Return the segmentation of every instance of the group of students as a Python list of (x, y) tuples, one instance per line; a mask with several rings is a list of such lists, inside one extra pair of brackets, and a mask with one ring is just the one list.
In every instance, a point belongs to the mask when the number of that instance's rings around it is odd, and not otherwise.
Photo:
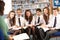
[[(46, 6), (43, 10), (43, 15), (41, 9), (36, 9), (36, 15), (32, 15), (32, 13), (29, 9), (25, 11), (24, 16), (25, 17), (20, 16), (22, 15), (22, 10), (21, 9), (17, 9), (16, 12), (12, 11), (10, 11), (10, 12), (7, 17), (7, 18), (4, 19), (3, 17), (4, 11), (3, 13), (5, 4), (3, 1), (0, 1), (0, 31), (2, 31), (4, 38), (4, 39), (3, 38), (1, 39), (0, 37), (0, 40), (6, 40), (10, 40), (8, 39), (12, 40), (12, 37), (9, 36), (10, 35), (15, 36), (13, 35), (17, 35), (21, 33), (27, 33), (29, 36), (30, 38), (30, 35), (33, 35), (33, 40), (49, 40), (51, 35), (55, 33), (56, 32), (60, 31), (60, 15), (58, 11), (60, 11), (56, 8), (53, 8), (53, 13), (51, 13), (49, 12), (49, 8), (47, 7)], [(9, 33), (9, 35), (7, 34)], [(1, 37), (1, 33), (0, 36)], [(6, 26), (6, 24), (7, 24), (7, 25)], [(7, 29), (7, 27), (8, 27), (8, 28)], [(8, 30), (9, 28), (9, 31)]]
[[(30, 36), (32, 34), (34, 39), (32, 40), (49, 40), (51, 34), (52, 34), (59, 31), (60, 29), (60, 15), (57, 8), (53, 8), (53, 12), (54, 13), (50, 14), (48, 6), (47, 8), (46, 6), (43, 10), (43, 15), (42, 12), (40, 8), (36, 9), (36, 15), (33, 15), (31, 11), (28, 9), (26, 10), (23, 17), (22, 16), (22, 10), (21, 9), (17, 9), (16, 12), (12, 11), (11, 10), (7, 17), (6, 19), (5, 17), (5, 21), (8, 26), (9, 30), (10, 33), (14, 35), (17, 35), (21, 33), (26, 33)], [(12, 30), (15, 28), (19, 28), (19, 30)]]

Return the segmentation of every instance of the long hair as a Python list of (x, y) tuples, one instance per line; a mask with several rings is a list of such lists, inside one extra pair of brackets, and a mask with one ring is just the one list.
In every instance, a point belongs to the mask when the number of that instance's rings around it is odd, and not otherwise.
[(5, 3), (2, 1), (0, 1), (0, 15), (2, 16), (4, 13), (3, 14)]
[[(28, 22), (28, 20), (31, 22), (33, 18), (32, 14), (30, 10), (26, 10), (25, 13), (25, 18)], [(28, 18), (27, 14), (26, 16), (27, 12), (30, 12), (30, 17)]]
[(15, 17), (15, 13), (14, 16), (12, 19), (10, 17), (11, 12), (16, 13), (14, 11), (10, 11), (7, 17), (8, 19), (9, 17), (9, 22), (11, 20), (12, 21), (12, 25), (10, 22), (11, 25), (11, 26), (15, 25), (16, 22)]
[(46, 7), (42, 10), (44, 11), (44, 9), (47, 9), (48, 11), (47, 15), (49, 16), (44, 15), (46, 14), (44, 12), (43, 16), (44, 20), (45, 20), (46, 24), (48, 24), (49, 17), (50, 13), (49, 14), (49, 9), (50, 8)]

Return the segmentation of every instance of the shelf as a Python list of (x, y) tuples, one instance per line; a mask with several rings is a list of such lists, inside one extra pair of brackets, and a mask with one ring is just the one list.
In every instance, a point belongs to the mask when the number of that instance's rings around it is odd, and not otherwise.
[(36, 1), (38, 0), (32, 0), (34, 1), (30, 0), (28, 1), (26, 0), (12, 0), (12, 9), (18, 10), (16, 9), (20, 8), (24, 11), (27, 9), (29, 9), (34, 12), (35, 12), (36, 7), (37, 8), (41, 8), (41, 9), (45, 7), (47, 5), (49, 5), (49, 1), (45, 2), (40, 2), (43, 0)]

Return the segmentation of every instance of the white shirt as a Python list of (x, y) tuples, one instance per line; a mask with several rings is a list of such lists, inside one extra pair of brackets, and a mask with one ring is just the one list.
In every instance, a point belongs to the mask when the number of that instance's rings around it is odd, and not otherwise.
[(9, 20), (8, 18), (4, 18), (6, 19), (4, 20), (8, 27), (8, 29), (14, 28), (10, 25)]
[[(55, 17), (53, 14), (49, 20), (49, 24), (46, 26), (50, 27), (53, 27), (54, 23)], [(56, 27), (54, 28), (59, 29), (60, 29), (60, 15), (59, 13), (56, 17)]]
[(21, 15), (20, 17), (16, 16), (16, 25), (19, 26), (19, 23), (18, 18), (20, 18), (21, 26), (23, 26), (23, 28), (25, 24), (25, 20)]
[[(49, 17), (49, 19), (53, 16), (50, 14)], [(47, 25), (44, 19), (43, 17), (44, 23), (46, 25)], [(47, 13), (46, 16), (48, 16)], [(48, 21), (49, 23), (49, 20)]]
[[(35, 25), (35, 19), (33, 18), (31, 22), (31, 25)], [(25, 23), (27, 27), (29, 25), (29, 21), (25, 20)]]
[[(35, 22), (36, 24), (40, 24), (41, 23), (45, 24), (45, 22), (43, 18), (43, 15), (37, 16), (38, 15), (34, 16)], [(41, 22), (37, 23), (38, 21), (38, 17), (40, 17), (40, 21)]]

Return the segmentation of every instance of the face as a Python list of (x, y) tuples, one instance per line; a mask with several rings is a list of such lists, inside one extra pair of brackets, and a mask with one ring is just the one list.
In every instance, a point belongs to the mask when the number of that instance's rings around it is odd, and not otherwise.
[(13, 18), (15, 13), (13, 12), (10, 13), (10, 18)]
[(48, 12), (48, 10), (46, 9), (44, 9), (44, 13), (47, 14)]
[(39, 15), (42, 13), (38, 11), (37, 12), (36, 10), (36, 14)]
[(21, 10), (17, 10), (17, 14), (20, 15), (21, 15), (22, 11), (21, 13)]
[(58, 11), (57, 10), (53, 10), (53, 14), (56, 15), (57, 15)]
[(27, 10), (26, 15), (29, 17), (30, 16), (30, 12), (28, 11)]

